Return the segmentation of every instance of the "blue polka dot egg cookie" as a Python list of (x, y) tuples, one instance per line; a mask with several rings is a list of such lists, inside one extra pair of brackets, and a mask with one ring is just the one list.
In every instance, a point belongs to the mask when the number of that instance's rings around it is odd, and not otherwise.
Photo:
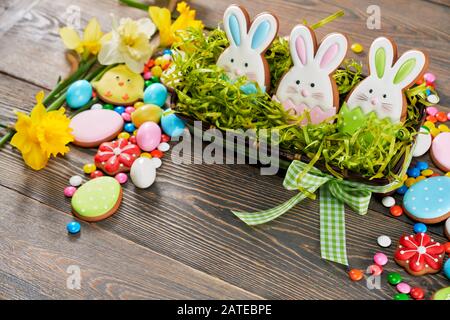
[(441, 222), (450, 217), (450, 197), (448, 196), (450, 192), (450, 177), (442, 176), (436, 176), (418, 182), (408, 189), (403, 198), (403, 206), (407, 215), (414, 220), (425, 223), (432, 224)]

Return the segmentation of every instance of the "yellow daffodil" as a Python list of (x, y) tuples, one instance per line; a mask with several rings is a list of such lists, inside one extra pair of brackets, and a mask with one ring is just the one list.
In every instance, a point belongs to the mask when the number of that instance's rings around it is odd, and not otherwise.
[(201, 20), (195, 20), (196, 11), (191, 9), (184, 1), (177, 4), (177, 10), (180, 14), (178, 18), (172, 23), (171, 19), (171, 15), (170, 11), (166, 8), (162, 8), (154, 6), (149, 7), (149, 14), (151, 18), (156, 25), (159, 31), (160, 35), (160, 45), (166, 47), (171, 46), (174, 42), (179, 40), (177, 36), (176, 37), (176, 32), (184, 30), (190, 27), (199, 29), (203, 29), (203, 24)]
[(145, 64), (152, 55), (153, 49), (149, 42), (150, 37), (155, 33), (156, 28), (150, 19), (146, 18), (135, 21), (129, 18), (121, 18), (119, 26), (113, 17), (113, 31), (103, 36), (101, 41), (102, 46), (98, 56), (98, 61), (104, 65), (109, 65), (119, 63), (125, 63), (133, 72), (138, 73), (142, 72)]
[(61, 37), (65, 45), (69, 49), (74, 50), (84, 57), (86, 58), (89, 54), (97, 55), (100, 50), (101, 46), (100, 41), (103, 35), (101, 28), (96, 18), (92, 18), (89, 22), (84, 31), (83, 40), (73, 28), (67, 27), (61, 28), (59, 31)]
[(21, 112), (17, 112), (18, 119), (15, 125), (16, 132), (11, 141), (11, 145), (19, 149), (26, 164), (35, 170), (39, 170), (45, 167), (51, 154), (56, 157), (59, 153), (63, 155), (70, 150), (66, 145), (74, 139), (71, 133), (72, 129), (69, 127), (70, 119), (66, 117), (64, 108), (48, 112), (43, 104), (44, 92), (42, 91), (36, 95), (36, 104), (32, 111), (30, 116)]

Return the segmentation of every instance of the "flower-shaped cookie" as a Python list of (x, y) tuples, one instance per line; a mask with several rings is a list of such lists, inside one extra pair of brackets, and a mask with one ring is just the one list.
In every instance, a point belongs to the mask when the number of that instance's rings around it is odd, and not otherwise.
[(101, 144), (96, 155), (94, 159), (96, 166), (102, 170), (109, 175), (114, 175), (120, 172), (128, 172), (130, 169), (134, 161), (138, 158), (140, 154), (140, 150), (138, 146), (134, 144), (130, 143), (125, 139), (120, 139), (110, 142), (106, 142)]
[(442, 267), (444, 252), (444, 246), (430, 238), (431, 237), (424, 233), (418, 233), (414, 235), (405, 235), (400, 238), (398, 247), (394, 256), (395, 261), (400, 265), (405, 268), (406, 271), (413, 275), (421, 275), (429, 273), (437, 273)]

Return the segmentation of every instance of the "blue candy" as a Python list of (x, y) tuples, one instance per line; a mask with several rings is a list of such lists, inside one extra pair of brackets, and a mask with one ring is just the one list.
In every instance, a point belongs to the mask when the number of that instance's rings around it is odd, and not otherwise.
[(66, 227), (68, 232), (71, 234), (75, 234), (79, 232), (80, 232), (81, 227), (80, 223), (76, 221), (71, 221), (73, 222), (69, 222)]
[(407, 171), (407, 175), (410, 177), (416, 178), (421, 175), (421, 170), (416, 167), (412, 168), (409, 168)]
[(450, 257), (444, 264), (443, 269), (445, 275), (450, 281)]
[(136, 129), (135, 125), (134, 124), (130, 122), (131, 123), (126, 123), (124, 126), (124, 130), (127, 132), (131, 133), (135, 131)]
[(170, 113), (170, 108), (163, 113), (161, 120), (161, 126), (164, 132), (171, 137), (176, 137), (182, 135), (185, 127), (185, 123), (173, 113)]
[(414, 224), (414, 225), (413, 229), (415, 233), (425, 233), (427, 230), (427, 226), (425, 224), (421, 223), (418, 223)]
[(66, 102), (69, 107), (76, 109), (81, 107), (87, 104), (90, 100), (92, 96), (92, 86), (88, 81), (84, 80), (78, 80), (71, 84), (68, 89), (66, 95)]
[(428, 163), (423, 161), (420, 161), (416, 163), (416, 168), (420, 170), (420, 171), (428, 169), (429, 167)]
[(114, 108), (114, 111), (120, 114), (124, 113), (125, 111), (125, 107), (123, 106), (118, 106)]
[(163, 54), (167, 54), (171, 55), (172, 53), (173, 52), (169, 49), (165, 49), (163, 52)]
[(431, 93), (430, 89), (426, 89), (426, 94), (428, 97)]
[(144, 96), (143, 100), (145, 104), (153, 104), (161, 107), (164, 105), (167, 98), (168, 93), (166, 87), (160, 83), (153, 83), (146, 88), (144, 92)]
[(406, 185), (404, 185), (402, 186), (395, 191), (399, 194), (402, 195), (403, 195), (407, 192), (408, 188)]

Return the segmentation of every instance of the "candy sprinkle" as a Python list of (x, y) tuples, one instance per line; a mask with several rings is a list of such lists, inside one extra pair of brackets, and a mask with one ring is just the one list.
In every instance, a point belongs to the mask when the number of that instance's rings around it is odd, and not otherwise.
[(364, 49), (362, 45), (358, 43), (355, 43), (351, 45), (351, 50), (355, 53), (357, 54), (362, 53)]

